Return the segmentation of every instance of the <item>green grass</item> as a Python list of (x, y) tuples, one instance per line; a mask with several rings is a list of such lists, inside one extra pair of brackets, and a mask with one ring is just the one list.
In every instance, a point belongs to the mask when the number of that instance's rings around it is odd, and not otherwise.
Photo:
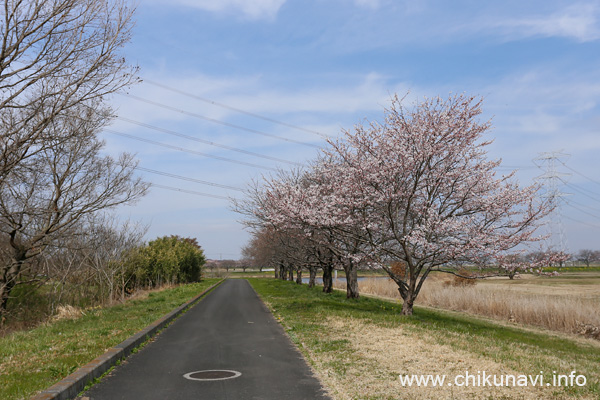
[(278, 280), (248, 279), (259, 295), (272, 307), (292, 339), (310, 359), (310, 354), (317, 355), (326, 352), (339, 355), (339, 361), (330, 365), (339, 375), (344, 375), (348, 359), (358, 362), (369, 362), (357, 356), (347, 357), (355, 351), (344, 341), (327, 339), (324, 316), (359, 319), (388, 328), (399, 326), (432, 338), (437, 343), (493, 360), (525, 374), (536, 374), (540, 371), (550, 371), (569, 372), (574, 369), (588, 378), (587, 386), (559, 390), (557, 398), (575, 398), (580, 395), (600, 398), (600, 346), (564, 337), (499, 324), (463, 314), (415, 307), (415, 316), (409, 317), (400, 315), (401, 304), (379, 299), (363, 297), (358, 300), (345, 299), (345, 293), (337, 292), (328, 295), (323, 293), (320, 287), (310, 289), (306, 286)]
[(77, 319), (60, 321), (43, 325), (29, 331), (17, 332), (0, 339), (0, 399), (8, 400), (29, 398), (36, 393), (52, 385), (103, 353), (109, 348), (114, 346), (195, 296), (220, 280), (218, 279), (207, 279), (199, 283), (184, 285), (158, 292), (151, 292), (146, 299), (133, 300), (111, 307), (86, 311), (85, 315)]
[(574, 272), (600, 272), (600, 265), (591, 265), (590, 267), (580, 266), (576, 266), (554, 267), (550, 267), (542, 268), (543, 272), (557, 272), (561, 273)]
[(10, 312), (5, 323), (1, 330), (12, 328), (13, 330), (26, 329), (30, 329), (35, 326), (41, 321), (47, 319), (50, 306), (48, 292), (49, 288), (45, 286), (39, 286), (28, 284), (16, 285), (11, 293), (11, 297), (8, 303), (8, 308)]

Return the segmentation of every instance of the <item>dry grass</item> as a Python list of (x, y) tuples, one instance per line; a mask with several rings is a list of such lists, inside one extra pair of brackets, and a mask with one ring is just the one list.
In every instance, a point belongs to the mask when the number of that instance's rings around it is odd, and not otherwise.
[[(353, 351), (322, 353), (318, 355), (311, 355), (324, 382), (332, 391), (336, 399), (450, 399), (528, 399), (555, 398), (553, 394), (554, 388), (528, 387), (452, 386), (435, 387), (403, 386), (398, 375), (447, 375), (447, 382), (453, 382), (454, 377), (465, 374), (467, 370), (474, 374), (481, 370), (492, 375), (521, 375), (524, 371), (515, 371), (502, 363), (491, 359), (482, 357), (465, 350), (458, 350), (447, 344), (442, 344), (433, 336), (403, 326), (385, 327), (358, 319), (328, 317), (326, 321), (328, 339), (346, 343)], [(340, 363), (344, 365), (343, 375), (338, 372)]]
[(56, 321), (70, 319), (76, 319), (80, 317), (85, 314), (81, 308), (68, 305), (61, 305), (57, 307), (57, 312), (52, 318), (53, 321)]
[[(446, 280), (437, 275), (425, 283), (417, 299), (417, 304), (457, 311), (461, 311), (525, 325), (531, 325), (561, 332), (579, 334), (600, 340), (600, 286), (595, 283), (591, 285), (566, 283), (553, 285), (547, 283), (552, 280), (545, 280), (536, 285), (534, 278), (515, 283), (496, 280), (469, 286), (459, 286), (449, 285)], [(396, 284), (388, 279), (366, 279), (359, 282), (360, 292), (391, 298), (400, 299)]]

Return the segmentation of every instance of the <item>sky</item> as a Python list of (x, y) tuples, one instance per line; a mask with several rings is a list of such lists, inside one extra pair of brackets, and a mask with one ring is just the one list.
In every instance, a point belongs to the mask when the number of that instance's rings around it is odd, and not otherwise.
[(132, 39), (122, 52), (128, 61), (138, 66), (141, 83), (110, 99), (118, 117), (102, 133), (107, 153), (133, 152), (139, 160), (139, 174), (154, 185), (147, 196), (135, 204), (117, 209), (119, 216), (148, 224), (147, 240), (170, 234), (197, 238), (209, 259), (237, 259), (251, 236), (240, 222), (244, 217), (232, 211), (230, 198), (242, 198), (250, 182), (313, 160), (325, 142), (322, 135), (336, 137), (360, 122), (381, 120), (393, 94), (406, 95), (408, 104), (429, 97), (463, 93), (484, 97), (482, 119), (491, 119), (489, 158), (503, 160), (501, 171), (517, 169), (517, 179), (525, 186), (550, 170), (556, 178), (561, 204), (551, 221), (554, 244), (559, 246), (562, 228), (566, 250), (600, 249), (600, 6), (600, 1), (574, 1), (398, 0), (138, 0)]

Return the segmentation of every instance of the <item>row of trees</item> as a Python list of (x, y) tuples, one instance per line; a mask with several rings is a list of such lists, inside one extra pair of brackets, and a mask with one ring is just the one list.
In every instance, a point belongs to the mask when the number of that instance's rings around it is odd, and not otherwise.
[(230, 259), (214, 260), (207, 260), (205, 267), (218, 274), (220, 270), (221, 271), (229, 272), (231, 270), (241, 270), (245, 273), (248, 268), (263, 270), (261, 269), (265, 266), (255, 263), (251, 258), (245, 257), (239, 260)]
[[(334, 265), (340, 266), (346, 272), (348, 297), (358, 297), (357, 266), (368, 265), (382, 268), (397, 285), (404, 302), (403, 314), (412, 315), (413, 304), (425, 280), (433, 270), (457, 275), (462, 264), (486, 265), (493, 262), (508, 273), (523, 268), (533, 268), (564, 258), (563, 254), (544, 252), (542, 257), (525, 265), (517, 263), (517, 256), (526, 250), (523, 246), (543, 239), (534, 234), (541, 221), (552, 209), (550, 202), (538, 196), (539, 186), (520, 187), (513, 174), (498, 175), (501, 160), (487, 160), (487, 149), (491, 141), (484, 136), (490, 128), (490, 122), (480, 120), (482, 99), (457, 94), (446, 99), (426, 99), (407, 108), (403, 99), (393, 96), (390, 108), (385, 110), (384, 121), (357, 125), (337, 140), (333, 140), (307, 168), (283, 172), (255, 183), (244, 200), (235, 203), (235, 209), (247, 216), (247, 224), (255, 230), (255, 240), (271, 243), (276, 265), (289, 270), (294, 265), (323, 268), (326, 288)], [(404, 264), (400, 274), (389, 266), (397, 262)]]

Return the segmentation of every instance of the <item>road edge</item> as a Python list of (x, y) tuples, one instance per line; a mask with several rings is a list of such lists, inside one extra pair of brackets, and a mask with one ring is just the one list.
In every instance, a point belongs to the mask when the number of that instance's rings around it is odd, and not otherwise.
[(73, 373), (50, 387), (31, 398), (31, 400), (70, 400), (76, 398), (79, 393), (91, 382), (95, 379), (100, 377), (118, 362), (129, 356), (133, 350), (154, 336), (209, 292), (226, 280), (222, 279), (208, 288), (184, 304), (172, 311), (117, 345), (109, 349), (103, 354), (81, 367)]
[[(315, 367), (310, 357), (310, 351), (302, 342), (296, 343), (290, 335), (290, 331), (283, 321), (276, 315), (277, 312), (270, 303), (266, 301), (248, 280), (248, 278), (242, 278), (247, 281), (250, 286), (259, 300), (264, 311), (270, 314), (274, 321), (281, 329), (283, 334), (286, 338), (290, 345), (301, 359), (305, 362), (311, 372), (311, 374), (319, 383), (321, 387), (321, 395), (323, 400), (330, 400), (334, 398), (332, 389), (327, 386), (322, 378), (321, 374)], [(258, 280), (262, 278), (254, 278)]]

